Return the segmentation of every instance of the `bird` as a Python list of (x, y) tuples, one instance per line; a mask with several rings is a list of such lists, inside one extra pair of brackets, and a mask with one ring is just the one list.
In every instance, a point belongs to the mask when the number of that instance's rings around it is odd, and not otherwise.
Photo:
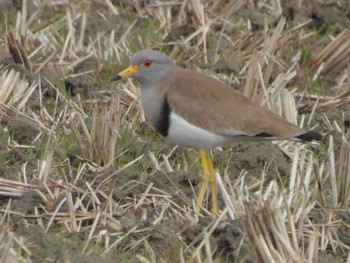
[(201, 184), (197, 199), (195, 210), (199, 215), (206, 192), (211, 188), (211, 210), (212, 214), (218, 214), (217, 188), (215, 170), (209, 151), (214, 148), (236, 142), (287, 140), (310, 142), (314, 140), (322, 140), (323, 136), (316, 132), (303, 129), (289, 122), (277, 114), (259, 105), (253, 103), (241, 93), (233, 89), (227, 85), (211, 76), (192, 70), (179, 67), (165, 54), (159, 51), (151, 50), (144, 50), (136, 52), (131, 58), (130, 66), (120, 72), (112, 78), (112, 82), (131, 77), (139, 83), (141, 104), (146, 118), (159, 133), (172, 143), (199, 150), (202, 168), (201, 175)]

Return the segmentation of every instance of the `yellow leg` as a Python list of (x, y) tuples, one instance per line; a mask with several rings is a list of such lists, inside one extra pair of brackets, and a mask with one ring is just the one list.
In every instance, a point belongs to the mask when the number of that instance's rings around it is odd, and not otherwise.
[(202, 205), (206, 191), (207, 191), (209, 183), (211, 188), (212, 194), (212, 213), (218, 214), (217, 193), (217, 187), (216, 182), (215, 171), (209, 155), (208, 154), (205, 150), (200, 150), (199, 153), (201, 158), (202, 164), (202, 178), (201, 187), (198, 195), (196, 211), (199, 215), (201, 205)]
[(217, 214), (218, 214), (218, 206), (217, 193), (216, 174), (215, 170), (214, 168), (209, 154), (207, 154), (207, 160), (209, 171), (209, 179), (211, 187), (212, 201), (212, 213)]
[(200, 150), (199, 153), (201, 160), (202, 164), (202, 168), (201, 187), (198, 196), (197, 200), (196, 213), (199, 214), (200, 210), (200, 208), (203, 202), (204, 196), (207, 190), (209, 181), (209, 176), (208, 171), (207, 160), (206, 156), (207, 154), (205, 150)]

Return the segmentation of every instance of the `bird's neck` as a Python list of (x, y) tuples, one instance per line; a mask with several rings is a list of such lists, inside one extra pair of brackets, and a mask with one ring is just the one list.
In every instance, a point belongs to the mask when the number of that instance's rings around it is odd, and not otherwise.
[(144, 111), (146, 118), (150, 121), (153, 126), (156, 126), (161, 113), (163, 101), (164, 99), (165, 91), (163, 88), (162, 90), (160, 86), (149, 86), (145, 89), (141, 87), (140, 92), (140, 96), (142, 107)]

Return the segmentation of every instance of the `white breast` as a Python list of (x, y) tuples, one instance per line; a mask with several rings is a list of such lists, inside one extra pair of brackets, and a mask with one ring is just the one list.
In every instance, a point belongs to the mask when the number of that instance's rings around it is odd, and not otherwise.
[(226, 144), (232, 141), (232, 138), (214, 133), (193, 125), (188, 122), (180, 116), (173, 112), (171, 112), (170, 117), (170, 125), (168, 133), (167, 139), (175, 144), (196, 148), (209, 149), (218, 146)]

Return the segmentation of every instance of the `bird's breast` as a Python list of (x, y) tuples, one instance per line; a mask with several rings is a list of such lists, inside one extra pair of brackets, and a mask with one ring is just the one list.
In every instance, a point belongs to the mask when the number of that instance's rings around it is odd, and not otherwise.
[(167, 100), (165, 96), (158, 92), (150, 91), (149, 92), (141, 90), (140, 97), (141, 95), (141, 103), (146, 117), (151, 123), (156, 130), (165, 137), (167, 137), (170, 123), (170, 108)]

